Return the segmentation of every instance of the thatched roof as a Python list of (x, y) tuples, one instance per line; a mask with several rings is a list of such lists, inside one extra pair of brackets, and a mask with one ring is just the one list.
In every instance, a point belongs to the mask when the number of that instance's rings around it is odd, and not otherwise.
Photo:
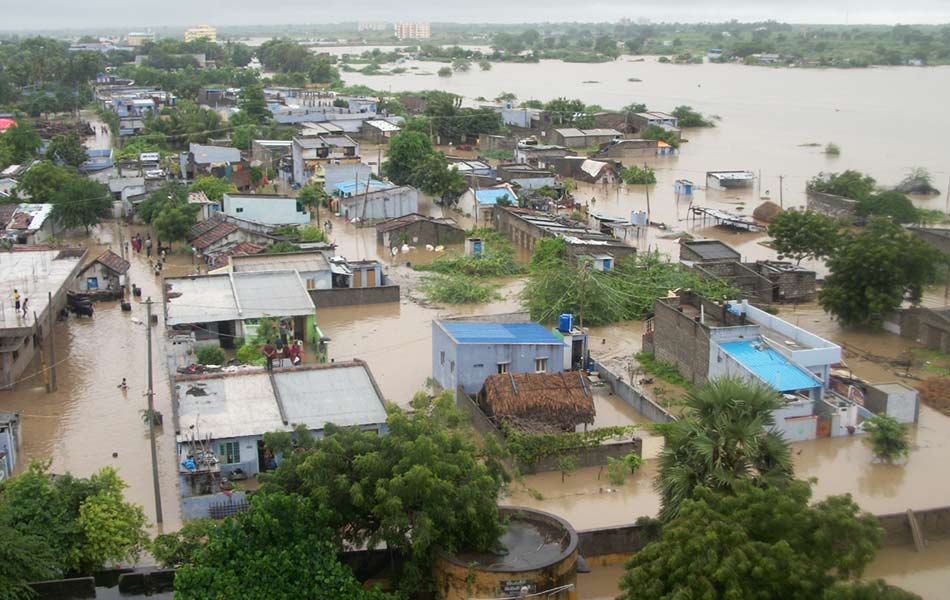
[(753, 216), (756, 220), (768, 223), (771, 223), (783, 209), (779, 205), (769, 201), (765, 201), (754, 209)]
[(486, 379), (480, 400), (487, 415), (497, 421), (504, 421), (521, 428), (541, 429), (554, 431), (572, 429), (577, 425), (594, 423), (595, 409), (589, 380), (581, 372), (564, 372), (560, 373), (529, 373), (493, 375)]

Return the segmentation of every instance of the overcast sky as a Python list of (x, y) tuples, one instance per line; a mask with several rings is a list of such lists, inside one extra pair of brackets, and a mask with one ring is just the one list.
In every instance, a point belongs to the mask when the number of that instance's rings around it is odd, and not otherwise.
[(321, 0), (282, 0), (275, 2), (256, 0), (155, 0), (146, 2), (122, 0), (5, 0), (0, 19), (0, 30), (88, 28), (121, 26), (139, 30), (151, 27), (182, 26), (206, 23), (216, 26), (266, 24), (300, 24), (385, 20), (418, 20), (450, 22), (499, 22), (503, 23), (576, 21), (587, 22), (614, 21), (623, 17), (656, 21), (722, 21), (734, 18), (741, 21), (775, 20), (800, 23), (950, 23), (950, 0), (549, 0), (351, 0), (346, 2)]

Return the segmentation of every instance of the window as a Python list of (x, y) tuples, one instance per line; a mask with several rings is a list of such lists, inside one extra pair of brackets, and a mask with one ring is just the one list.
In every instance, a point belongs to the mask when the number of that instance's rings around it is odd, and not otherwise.
[(445, 362), (445, 353), (446, 352), (442, 351), (440, 353), (440, 364), (444, 366)]
[(242, 207), (237, 207), (235, 210), (236, 213), (240, 213), (244, 212), (244, 208)]
[(88, 280), (86, 285), (87, 289), (93, 290), (98, 289), (98, 278), (96, 277), (90, 277), (86, 279)]
[(240, 447), (239, 442), (228, 442), (219, 445), (219, 455), (221, 460), (226, 464), (236, 464), (241, 462), (240, 455)]
[(296, 212), (301, 213), (306, 213), (306, 211), (303, 204), (299, 201), (297, 201), (296, 204)]
[(536, 372), (543, 373), (547, 371), (548, 361), (548, 357), (542, 358), (536, 358), (535, 360)]
[(499, 374), (504, 374), (509, 372), (509, 363), (507, 362), (497, 363), (497, 370)]
[(316, 279), (310, 278), (309, 277), (306, 281), (306, 286), (308, 290), (311, 290), (316, 289)]
[(451, 361), (450, 364), (450, 373), (454, 373), (454, 371), (455, 361)]

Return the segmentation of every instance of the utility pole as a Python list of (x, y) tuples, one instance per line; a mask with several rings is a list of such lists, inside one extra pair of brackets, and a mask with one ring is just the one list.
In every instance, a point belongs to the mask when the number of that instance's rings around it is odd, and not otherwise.
[(159, 481), (154, 426), (154, 407), (153, 376), (152, 353), (152, 302), (149, 296), (145, 303), (147, 307), (147, 318), (146, 322), (147, 334), (147, 369), (148, 377), (147, 381), (148, 419), (150, 445), (156, 515), (156, 524), (161, 525), (163, 521)]
[(47, 392), (52, 394), (56, 389), (56, 374), (55, 351), (55, 337), (53, 311), (52, 294), (48, 291), (48, 302), (47, 311), (48, 315), (49, 345), (50, 356), (49, 365), (50, 372), (47, 387)]
[(945, 212), (949, 214), (950, 214), (950, 180), (948, 180), (948, 184), (946, 196), (946, 201)]
[(589, 274), (589, 268), (591, 264), (588, 260), (584, 264), (581, 268), (581, 272), (582, 276), (579, 303), (578, 319), (579, 327), (583, 329), (584, 307), (586, 296), (586, 290), (587, 278)]
[(783, 195), (783, 190), (784, 184), (783, 186), (784, 175), (779, 175), (780, 187), (779, 189), (780, 193), (780, 208), (784, 208)]

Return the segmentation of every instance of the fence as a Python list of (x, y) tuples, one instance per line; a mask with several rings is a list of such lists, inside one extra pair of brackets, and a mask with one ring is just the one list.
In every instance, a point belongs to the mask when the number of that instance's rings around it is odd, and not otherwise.
[(642, 415), (656, 423), (668, 423), (676, 420), (675, 416), (665, 409), (646, 397), (600, 363), (593, 361), (594, 369), (602, 379), (606, 381), (613, 392)]

